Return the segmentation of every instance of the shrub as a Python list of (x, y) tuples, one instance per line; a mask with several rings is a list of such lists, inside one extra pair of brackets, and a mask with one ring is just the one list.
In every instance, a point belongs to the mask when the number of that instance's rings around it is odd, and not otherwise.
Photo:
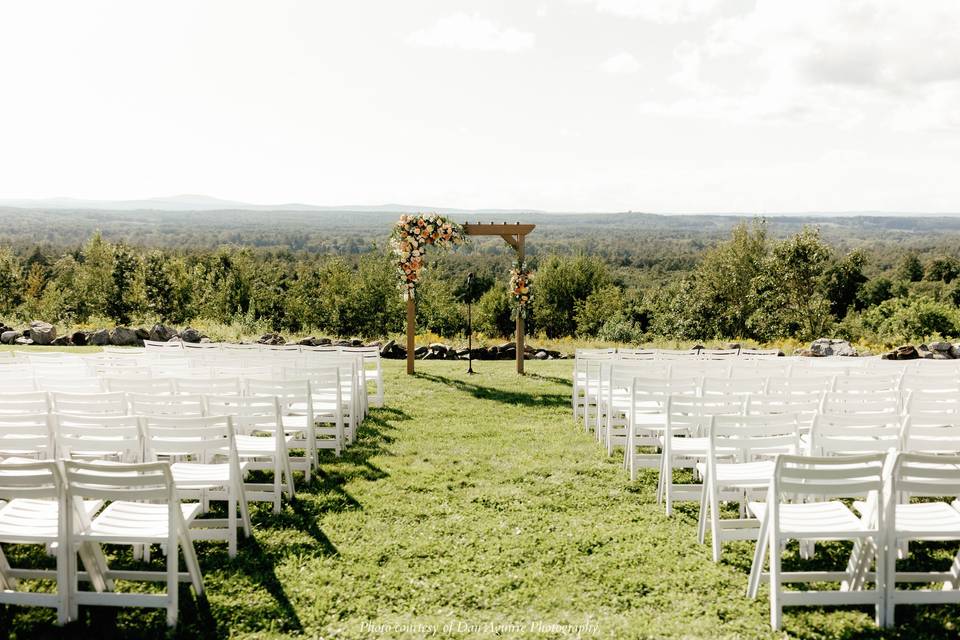
[(494, 285), (480, 297), (473, 311), (473, 325), (476, 332), (489, 336), (503, 337), (511, 335), (515, 328), (515, 322), (511, 316), (511, 301), (509, 292), (503, 285)]

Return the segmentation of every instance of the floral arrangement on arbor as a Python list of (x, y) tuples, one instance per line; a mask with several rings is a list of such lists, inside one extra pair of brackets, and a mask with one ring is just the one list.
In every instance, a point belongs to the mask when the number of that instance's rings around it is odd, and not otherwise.
[(465, 242), (465, 235), (461, 225), (438, 213), (415, 215), (402, 215), (396, 224), (391, 234), (390, 242), (397, 260), (398, 286), (405, 300), (414, 299), (417, 282), (424, 265), (424, 257), (427, 246), (435, 246), (445, 250), (461, 245)]
[(532, 298), (532, 274), (525, 260), (519, 260), (515, 262), (511, 271), (510, 283), (510, 287), (513, 298), (513, 312), (514, 318), (526, 319), (529, 315)]

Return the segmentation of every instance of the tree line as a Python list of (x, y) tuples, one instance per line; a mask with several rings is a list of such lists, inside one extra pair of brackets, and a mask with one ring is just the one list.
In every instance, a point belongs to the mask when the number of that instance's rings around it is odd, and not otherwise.
[[(960, 260), (946, 248), (923, 251), (882, 243), (845, 247), (826, 242), (818, 229), (808, 226), (790, 235), (774, 237), (763, 220), (740, 223), (719, 243), (677, 238), (646, 254), (619, 243), (595, 252), (583, 244), (575, 250), (533, 252), (534, 296), (528, 331), (551, 338), (574, 337), (635, 344), (663, 339), (684, 340), (740, 339), (763, 343), (789, 338), (807, 340), (826, 335), (879, 344), (960, 335)], [(219, 323), (247, 333), (263, 330), (374, 338), (402, 332), (404, 316), (392, 258), (386, 246), (373, 244), (362, 252), (320, 253), (289, 248), (224, 245), (217, 247), (152, 248), (110, 241), (97, 231), (78, 247), (57, 250), (49, 246), (7, 245), (0, 247), (0, 314), (8, 324), (40, 319), (66, 326), (163, 322), (180, 325), (199, 322)], [(490, 337), (510, 335), (513, 325), (507, 281), (511, 255), (480, 242), (468, 251), (430, 257), (418, 294), (418, 326), (445, 337), (462, 336), (466, 328), (465, 302), (474, 303), (474, 329)], [(472, 288), (466, 288), (466, 273), (475, 272)]]

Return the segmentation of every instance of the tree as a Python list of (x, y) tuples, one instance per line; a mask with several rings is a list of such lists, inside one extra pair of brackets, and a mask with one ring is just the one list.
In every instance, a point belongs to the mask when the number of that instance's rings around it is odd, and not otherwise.
[(695, 293), (708, 309), (708, 316), (714, 324), (710, 335), (700, 337), (750, 337), (749, 317), (754, 313), (757, 301), (751, 294), (754, 281), (763, 269), (769, 249), (767, 232), (765, 222), (761, 220), (749, 224), (741, 224), (734, 228), (730, 240), (708, 252), (694, 273)]
[(22, 277), (22, 268), (17, 256), (6, 247), (0, 247), (0, 313), (9, 314), (22, 302), (22, 287), (21, 283)]
[(915, 253), (911, 253), (904, 256), (899, 263), (896, 270), (896, 276), (898, 279), (910, 282), (918, 282), (923, 279), (924, 269), (918, 257)]
[(172, 321), (175, 313), (175, 291), (173, 283), (166, 269), (166, 259), (163, 253), (159, 251), (152, 251), (147, 256), (144, 262), (144, 275), (145, 305), (148, 311), (154, 314), (164, 321)]
[(947, 256), (940, 256), (928, 262), (925, 271), (925, 279), (929, 281), (942, 281), (949, 284), (960, 275), (960, 262), (955, 258)]
[(822, 242), (818, 230), (806, 228), (799, 233), (775, 245), (768, 259), (762, 274), (756, 281), (756, 295), (759, 301), (758, 312), (750, 319), (753, 325), (765, 338), (791, 335), (805, 339), (815, 338), (823, 334), (831, 320), (829, 300), (825, 297), (825, 267), (831, 258), (829, 247)]
[(107, 301), (111, 297), (114, 284), (112, 275), (113, 271), (113, 248), (97, 231), (83, 248), (81, 254), (81, 258), (75, 279), (76, 293), (76, 313), (79, 321), (84, 321), (92, 315), (100, 315), (107, 314)]
[(112, 286), (108, 293), (106, 307), (108, 315), (119, 324), (130, 324), (130, 314), (136, 307), (134, 295), (136, 283), (135, 281), (139, 267), (139, 259), (130, 249), (121, 244), (115, 247), (113, 265), (111, 272)]
[(858, 303), (858, 294), (862, 286), (867, 280), (863, 273), (862, 269), (866, 261), (866, 256), (861, 250), (855, 250), (847, 255), (826, 271), (826, 295), (830, 303), (831, 312), (838, 319), (842, 319), (846, 314), (848, 309), (852, 306), (856, 307)]
[(625, 300), (621, 288), (615, 285), (610, 285), (594, 290), (585, 300), (576, 302), (575, 322), (577, 335), (584, 337), (595, 337), (608, 320), (616, 316), (622, 316), (625, 308)]
[(487, 336), (506, 337), (514, 331), (515, 325), (512, 315), (511, 300), (510, 292), (502, 285), (494, 285), (481, 296), (473, 312), (474, 330)]
[(881, 276), (867, 281), (860, 289), (858, 296), (858, 303), (857, 308), (863, 309), (877, 305), (893, 297), (893, 283), (890, 279)]
[(538, 330), (544, 331), (550, 338), (573, 335), (576, 330), (575, 311), (577, 303), (586, 300), (591, 293), (609, 284), (610, 280), (609, 270), (605, 262), (598, 257), (580, 254), (574, 257), (551, 255), (544, 260), (538, 268), (533, 301), (533, 320), (531, 324)]

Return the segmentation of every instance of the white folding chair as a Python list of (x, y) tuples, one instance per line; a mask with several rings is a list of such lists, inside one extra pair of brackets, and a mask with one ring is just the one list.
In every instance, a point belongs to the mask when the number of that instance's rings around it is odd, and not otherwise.
[(858, 414), (872, 414), (900, 415), (902, 411), (902, 400), (899, 391), (892, 391), (883, 390), (879, 391), (849, 392), (826, 392), (822, 400), (820, 412), (824, 414), (835, 415)]
[(50, 392), (51, 410), (61, 414), (71, 414), (107, 416), (114, 416), (125, 415), (127, 411), (126, 395), (122, 392), (77, 393), (67, 392)]
[[(161, 457), (172, 461), (170, 468), (175, 488), (180, 496), (186, 499), (199, 499), (204, 513), (210, 500), (227, 501), (227, 520), (207, 518), (195, 520), (191, 526), (191, 534), (194, 540), (227, 540), (229, 557), (235, 557), (237, 552), (237, 526), (242, 526), (245, 537), (250, 537), (252, 530), (243, 483), (246, 464), (239, 461), (231, 418), (227, 416), (203, 417), (160, 417), (149, 416), (140, 418), (144, 435), (144, 456), (149, 461), (158, 461)], [(241, 513), (238, 524), (237, 508)]]
[(815, 456), (850, 455), (869, 453), (882, 453), (899, 448), (901, 440), (902, 419), (898, 414), (820, 414), (815, 417), (810, 438), (810, 453)]
[[(770, 619), (773, 630), (781, 629), (783, 606), (874, 605), (878, 624), (882, 621), (884, 606), (884, 564), (880, 553), (883, 543), (883, 519), (879, 509), (883, 487), (884, 454), (820, 457), (778, 455), (765, 501), (750, 501), (749, 510), (761, 523), (748, 586), (748, 597), (756, 597), (765, 557), (770, 558)], [(781, 553), (789, 539), (824, 541), (853, 540), (854, 547), (845, 571), (782, 571)], [(841, 590), (783, 590), (784, 583), (810, 583), (840, 581)], [(874, 507), (863, 517), (857, 517), (841, 499), (865, 495)], [(876, 559), (876, 573), (870, 574), (867, 570)], [(864, 588), (867, 582), (873, 582), (873, 589)]]
[(125, 415), (80, 415), (58, 413), (51, 416), (54, 434), (56, 450), (58, 458), (111, 460), (119, 462), (141, 462), (143, 458), (143, 446), (141, 428), (138, 417)]
[(338, 350), (342, 353), (358, 355), (362, 357), (362, 375), (365, 391), (367, 383), (374, 382), (376, 390), (374, 396), (373, 406), (378, 407), (383, 406), (384, 398), (384, 382), (381, 357), (379, 347), (375, 346), (368, 347), (343, 347)]
[[(103, 563), (104, 576), (110, 580), (164, 582), (166, 586), (163, 594), (107, 591), (81, 591), (78, 587), (79, 572), (72, 571), (69, 595), (73, 618), (77, 617), (79, 605), (164, 608), (168, 626), (174, 626), (178, 618), (179, 582), (189, 580), (198, 596), (204, 592), (203, 581), (188, 525), (194, 520), (200, 510), (200, 504), (181, 504), (176, 494), (169, 463), (110, 464), (67, 460), (63, 463), (66, 479), (66, 495), (69, 503), (83, 498), (109, 501), (108, 506), (91, 518), (76, 509), (72, 510), (68, 536), (71, 544), (164, 545), (167, 559), (165, 572), (147, 571), (111, 570)], [(179, 572), (180, 550), (183, 554), (187, 572)]]
[(573, 416), (575, 421), (581, 416), (586, 398), (585, 390), (587, 385), (587, 361), (593, 358), (604, 360), (615, 358), (615, 349), (575, 349), (574, 368), (572, 376), (572, 406)]
[(204, 397), (200, 395), (181, 394), (159, 395), (136, 393), (127, 393), (128, 410), (130, 414), (140, 416), (186, 416), (199, 417), (205, 415), (205, 408)]
[[(716, 415), (736, 415), (743, 412), (744, 399), (738, 395), (726, 396), (697, 397), (686, 395), (672, 395), (668, 398), (666, 410), (666, 425), (661, 440), (661, 465), (658, 486), (658, 501), (664, 501), (667, 516), (672, 516), (672, 502), (679, 500), (698, 500), (702, 491), (702, 485), (696, 481), (696, 466), (705, 460), (709, 448), (707, 434), (712, 417)], [(694, 483), (679, 484), (673, 481), (674, 469), (691, 469), (695, 476)]]
[[(302, 463), (307, 483), (311, 480), (314, 466), (318, 464), (317, 449), (320, 444), (317, 440), (310, 382), (306, 380), (267, 380), (247, 379), (245, 383), (245, 394), (249, 396), (259, 396), (276, 397), (279, 401), (285, 432), (298, 435), (302, 440), (305, 453)], [(324, 440), (324, 445), (336, 447), (336, 439)], [(299, 448), (299, 442), (293, 442), (291, 448)], [(343, 425), (342, 417), (339, 428), (342, 434)], [(338, 446), (335, 451), (339, 456), (340, 450)]]
[[(58, 625), (70, 621), (68, 593), (69, 571), (70, 566), (63, 505), (62, 477), (55, 461), (20, 461), (0, 463), (0, 498), (7, 501), (0, 504), (0, 542), (10, 545), (41, 545), (51, 550), (56, 560), (56, 571), (12, 568), (4, 554), (0, 549), (0, 603), (24, 606), (42, 606), (56, 609)], [(23, 579), (46, 579), (55, 581), (56, 589), (54, 593), (21, 590)]]
[[(892, 464), (889, 489), (886, 493), (885, 524), (887, 533), (885, 566), (887, 580), (885, 625), (894, 625), (896, 606), (911, 604), (960, 604), (960, 552), (955, 555), (948, 571), (902, 571), (897, 568), (898, 553), (911, 541), (936, 542), (960, 542), (960, 500), (955, 499), (960, 493), (960, 455), (935, 455), (900, 452)], [(939, 584), (941, 589), (921, 588), (898, 588), (903, 583), (931, 585)], [(923, 499), (899, 504), (897, 495), (906, 495)], [(951, 504), (942, 500), (946, 496), (955, 500)]]
[(267, 483), (244, 482), (247, 501), (272, 501), (274, 514), (280, 512), (282, 494), (286, 493), (290, 500), (294, 497), (295, 488), (288, 446), (293, 445), (294, 435), (285, 432), (279, 402), (276, 397), (263, 396), (209, 395), (205, 397), (207, 416), (227, 415), (231, 417), (236, 431), (235, 439), (238, 457), (247, 462), (247, 471), (270, 470), (273, 474), (273, 483)]
[(44, 413), (50, 410), (50, 398), (47, 391), (24, 391), (22, 392), (12, 392), (0, 393), (0, 416), (6, 415), (29, 414), (39, 414)]
[[(284, 368), (285, 379), (310, 381), (310, 398), (316, 430), (316, 447), (321, 448), (334, 448), (338, 452), (347, 444), (354, 441), (359, 418), (357, 403), (353, 401), (357, 396), (355, 380), (351, 380), (355, 370), (350, 362), (346, 367), (341, 363), (334, 363), (324, 366), (296, 369)], [(306, 403), (294, 404), (291, 408), (298, 413), (306, 414)], [(286, 421), (296, 424), (297, 419)], [(326, 440), (332, 440), (334, 445), (328, 444)]]
[(219, 395), (240, 395), (242, 392), (242, 385), (239, 377), (210, 377), (206, 378), (174, 378), (174, 389), (177, 394), (204, 395), (208, 394)]
[(113, 378), (109, 377), (104, 379), (104, 383), (107, 391), (143, 394), (169, 394), (173, 393), (173, 383), (172, 379), (166, 378), (145, 378), (141, 379), (133, 378)]
[[(796, 416), (789, 414), (756, 416), (738, 416), (716, 415), (711, 418), (706, 462), (696, 465), (704, 479), (698, 523), (698, 539), (703, 544), (708, 524), (711, 532), (713, 560), (719, 563), (724, 540), (756, 539), (760, 523), (747, 515), (746, 504), (752, 496), (767, 489), (774, 469), (773, 458), (779, 453), (796, 454), (799, 450), (799, 424)], [(740, 503), (739, 519), (722, 519), (720, 513), (721, 499)]]
[(0, 415), (0, 458), (14, 457), (19, 458), (48, 459), (53, 457), (54, 449), (50, 423), (50, 417), (48, 413), (39, 414), (7, 415)]

